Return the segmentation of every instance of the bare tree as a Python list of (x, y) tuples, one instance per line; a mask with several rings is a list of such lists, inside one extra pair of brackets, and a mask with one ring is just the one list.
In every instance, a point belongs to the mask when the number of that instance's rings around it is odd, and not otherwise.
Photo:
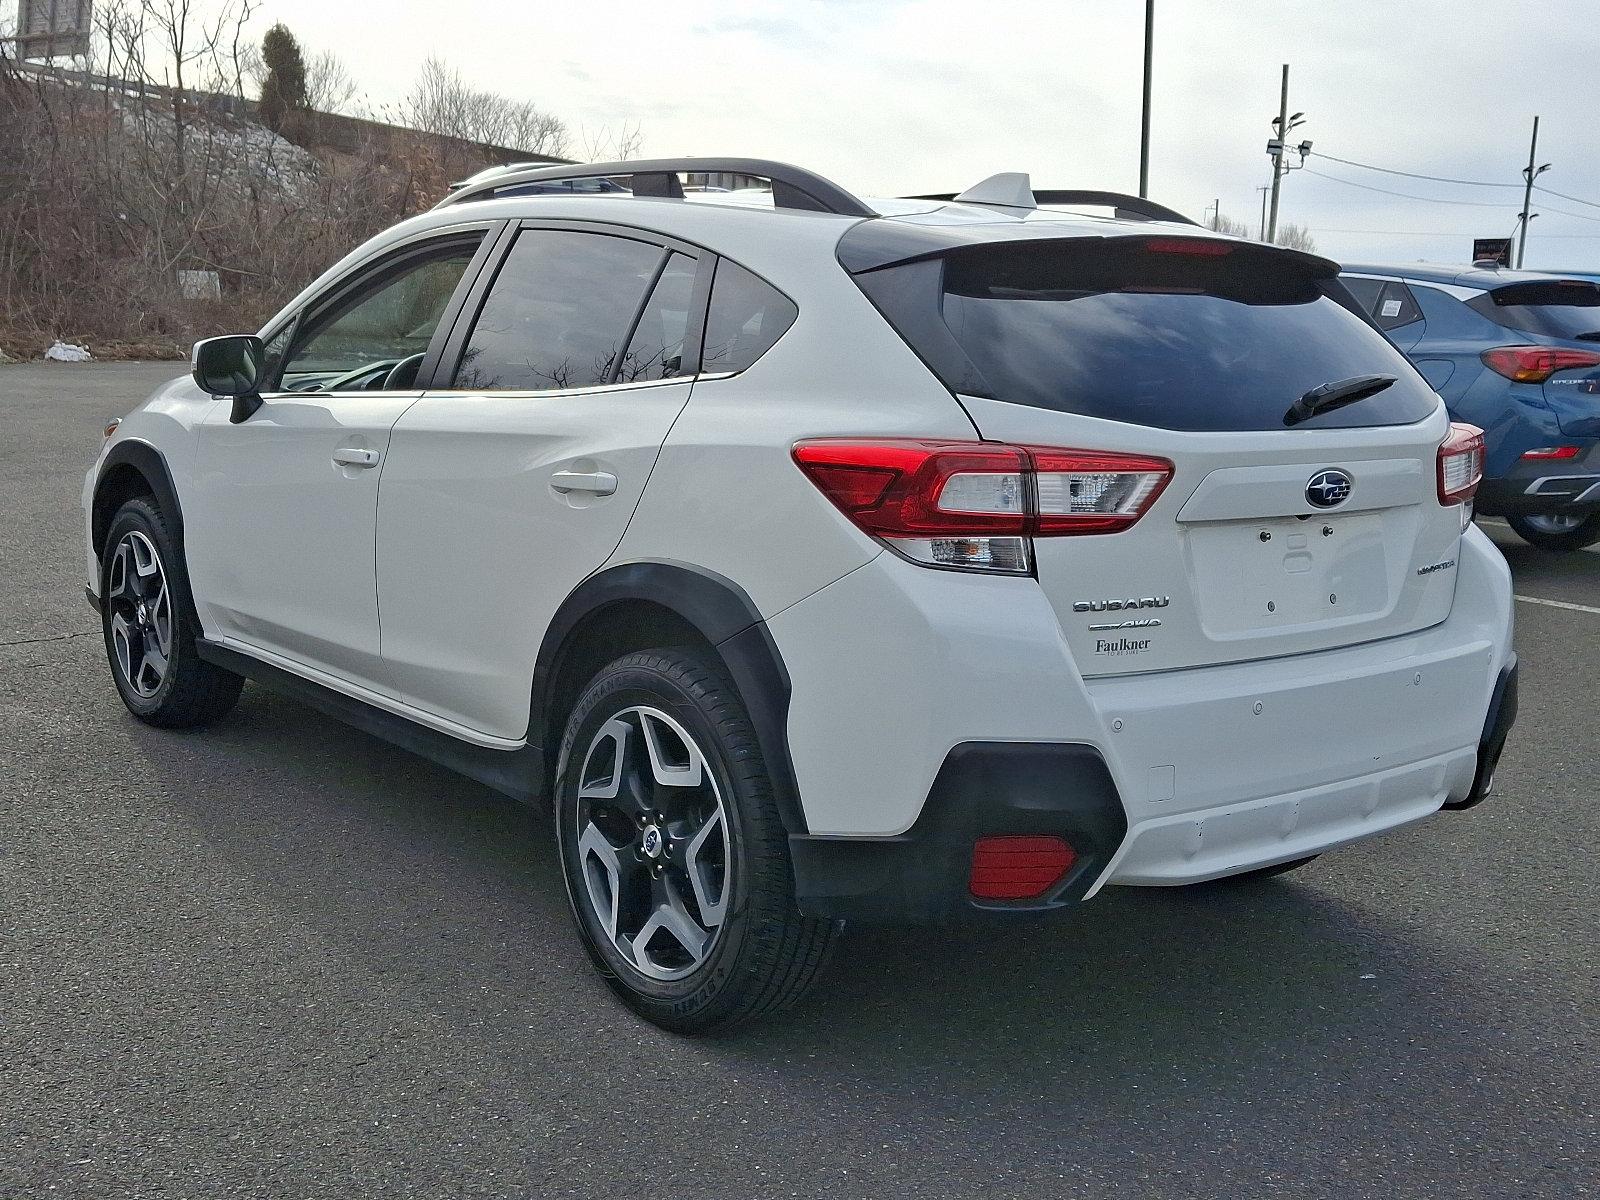
[(588, 162), (629, 161), (638, 155), (643, 143), (642, 131), (637, 121), (625, 120), (617, 130), (604, 126), (592, 132), (586, 127), (580, 127), (579, 152), (582, 160)]
[(1246, 223), (1223, 214), (1218, 210), (1214, 215), (1209, 224), (1209, 228), (1214, 231), (1234, 236), (1243, 237), (1249, 237), (1249, 229)]
[(358, 85), (341, 59), (331, 51), (321, 51), (310, 58), (306, 65), (306, 93), (309, 106), (314, 111), (324, 113), (349, 113), (356, 107), (355, 99), (359, 92)]
[(1316, 247), (1315, 241), (1306, 225), (1286, 224), (1278, 226), (1276, 244), (1289, 248), (1314, 254)]
[(516, 100), (468, 85), (457, 69), (435, 56), (427, 59), (401, 110), (402, 121), (412, 128), (489, 148), (501, 148), (531, 154), (561, 157), (569, 143), (566, 122), (527, 101)]

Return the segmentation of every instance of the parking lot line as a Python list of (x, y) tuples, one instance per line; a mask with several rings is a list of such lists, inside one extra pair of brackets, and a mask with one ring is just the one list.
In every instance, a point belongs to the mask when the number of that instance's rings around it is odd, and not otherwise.
[(1586, 613), (1600, 616), (1600, 607), (1586, 605), (1563, 601), (1514, 594), (1514, 599), (1521, 602)]

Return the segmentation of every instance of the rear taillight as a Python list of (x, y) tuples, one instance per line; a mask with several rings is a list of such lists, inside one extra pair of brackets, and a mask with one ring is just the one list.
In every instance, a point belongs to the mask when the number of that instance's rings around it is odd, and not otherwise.
[(1514, 345), (1495, 348), (1483, 351), (1480, 356), (1485, 365), (1499, 374), (1516, 382), (1531, 383), (1543, 383), (1550, 375), (1563, 370), (1600, 366), (1600, 353), (1575, 349), (1535, 345)]
[(1463, 423), (1452, 423), (1447, 437), (1437, 451), (1437, 490), (1439, 502), (1447, 507), (1471, 502), (1482, 478), (1485, 456), (1483, 431), (1475, 426)]
[(796, 462), (817, 487), (864, 532), (881, 539), (907, 557), (932, 566), (1019, 573), (1030, 569), (1029, 538), (1118, 532), (1131, 526), (1148, 510), (1172, 476), (1172, 464), (1164, 458), (995, 443), (894, 439), (820, 439), (800, 443), (793, 449)]

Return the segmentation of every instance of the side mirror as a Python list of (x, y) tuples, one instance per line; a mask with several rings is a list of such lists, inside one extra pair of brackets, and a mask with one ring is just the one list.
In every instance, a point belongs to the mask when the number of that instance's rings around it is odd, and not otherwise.
[(234, 400), (232, 420), (236, 424), (246, 419), (260, 407), (259, 385), (264, 372), (265, 350), (262, 339), (254, 335), (227, 335), (198, 341), (192, 349), (191, 372), (195, 383), (209, 395)]

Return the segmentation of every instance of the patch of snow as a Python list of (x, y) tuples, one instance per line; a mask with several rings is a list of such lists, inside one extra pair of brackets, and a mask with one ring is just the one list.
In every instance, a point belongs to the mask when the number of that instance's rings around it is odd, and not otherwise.
[(57, 340), (45, 351), (43, 356), (45, 360), (64, 362), (80, 362), (89, 361), (92, 357), (87, 347)]

